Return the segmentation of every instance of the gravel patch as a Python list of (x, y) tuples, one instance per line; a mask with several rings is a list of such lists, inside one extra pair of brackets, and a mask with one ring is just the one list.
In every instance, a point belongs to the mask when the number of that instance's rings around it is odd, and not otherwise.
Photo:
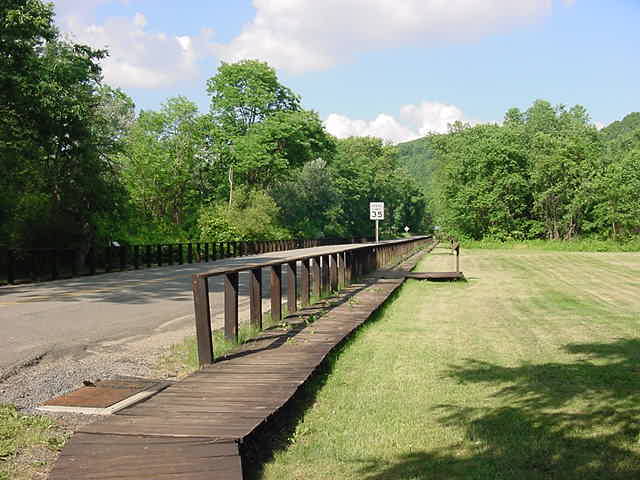
[(181, 341), (188, 335), (193, 335), (193, 327), (184, 327), (176, 330), (155, 333), (150, 336), (124, 339), (116, 341), (108, 341), (55, 356), (45, 355), (38, 362), (20, 369), (0, 382), (0, 403), (13, 404), (26, 413), (35, 412), (36, 406), (50, 399), (84, 386), (82, 381), (93, 381), (121, 376), (127, 376), (147, 378), (164, 378), (157, 368), (158, 362), (172, 345)]

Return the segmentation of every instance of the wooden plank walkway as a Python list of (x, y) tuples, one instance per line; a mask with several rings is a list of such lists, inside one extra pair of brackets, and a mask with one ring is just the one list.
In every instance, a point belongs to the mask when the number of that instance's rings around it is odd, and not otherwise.
[[(372, 275), (361, 284), (350, 287), (356, 292), (312, 324), (296, 330), (280, 332), (265, 331), (257, 341), (247, 344), (246, 348), (196, 372), (143, 402), (127, 408), (101, 422), (82, 427), (66, 445), (49, 477), (50, 480), (98, 479), (108, 480), (147, 479), (167, 480), (243, 479), (239, 444), (288, 401), (333, 349), (371, 316), (404, 281), (404, 274), (392, 279)], [(407, 272), (414, 267), (422, 252), (399, 264), (396, 271)], [(303, 309), (298, 315), (306, 315)]]

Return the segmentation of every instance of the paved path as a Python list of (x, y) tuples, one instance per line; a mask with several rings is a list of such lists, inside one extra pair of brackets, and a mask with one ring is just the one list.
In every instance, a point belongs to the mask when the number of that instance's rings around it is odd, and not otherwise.
[[(243, 478), (243, 465), (240, 447), (245, 439), (284, 405), (310, 376), (327, 355), (347, 336), (366, 320), (402, 283), (403, 278), (370, 277), (361, 284), (352, 286), (352, 295), (311, 325), (289, 331), (272, 329), (264, 333), (258, 340), (247, 345), (244, 350), (206, 367), (175, 384), (148, 400), (123, 410), (102, 422), (82, 427), (64, 448), (50, 476), (50, 480), (99, 479), (123, 480), (145, 478), (160, 480), (206, 480), (218, 479), (239, 480)], [(420, 253), (399, 266), (402, 271), (409, 271), (419, 258)]]
[[(346, 248), (350, 244), (266, 253), (253, 256), (221, 260), (204, 264), (193, 264), (114, 273), (35, 284), (0, 287), (0, 379), (19, 366), (46, 355), (55, 355), (86, 348), (99, 342), (138, 338), (173, 329), (178, 330), (194, 324), (191, 285), (192, 274), (206, 271), (219, 266), (231, 266), (303, 255), (327, 253)], [(210, 280), (210, 295), (215, 327), (222, 325), (222, 277), (217, 277)], [(248, 295), (244, 272), (241, 276), (239, 307), (241, 320), (248, 317)], [(264, 269), (263, 294), (266, 303), (269, 294), (269, 272)]]

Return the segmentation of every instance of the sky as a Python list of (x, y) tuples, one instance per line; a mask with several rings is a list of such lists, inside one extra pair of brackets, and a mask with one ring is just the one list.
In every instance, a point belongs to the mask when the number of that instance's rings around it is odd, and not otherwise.
[(415, 139), (432, 132), (447, 132), (447, 125), (458, 120), (471, 123), (500, 122), (508, 108), (526, 109), (538, 98), (557, 104), (585, 106), (599, 128), (640, 109), (640, 0), (181, 0), (54, 0), (58, 29), (75, 41), (110, 50), (110, 57), (102, 63), (105, 82), (124, 91), (133, 98), (138, 109), (159, 109), (167, 99), (182, 94), (196, 103), (203, 114), (210, 108), (205, 84), (221, 63), (256, 58), (274, 66), (282, 83), (301, 96), (305, 108), (317, 111), (329, 132), (340, 138), (370, 134), (395, 143)]

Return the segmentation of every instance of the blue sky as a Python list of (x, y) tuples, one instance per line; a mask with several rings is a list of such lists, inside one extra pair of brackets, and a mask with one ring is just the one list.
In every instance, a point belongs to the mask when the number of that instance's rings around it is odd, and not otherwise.
[(476, 122), (500, 121), (508, 107), (526, 108), (537, 98), (570, 105), (581, 104), (588, 108), (594, 122), (602, 126), (640, 109), (640, 0), (253, 0), (171, 0), (55, 0), (59, 29), (85, 43), (109, 48), (112, 57), (104, 64), (105, 82), (123, 88), (142, 109), (157, 109), (170, 96), (184, 95), (196, 102), (202, 111), (208, 110), (205, 80), (215, 74), (219, 62), (251, 57), (267, 61), (277, 69), (281, 81), (302, 96), (305, 107), (318, 111), (330, 132), (340, 137), (351, 135), (376, 135), (394, 142), (412, 139), (431, 131), (445, 131), (447, 123), (457, 120)]

